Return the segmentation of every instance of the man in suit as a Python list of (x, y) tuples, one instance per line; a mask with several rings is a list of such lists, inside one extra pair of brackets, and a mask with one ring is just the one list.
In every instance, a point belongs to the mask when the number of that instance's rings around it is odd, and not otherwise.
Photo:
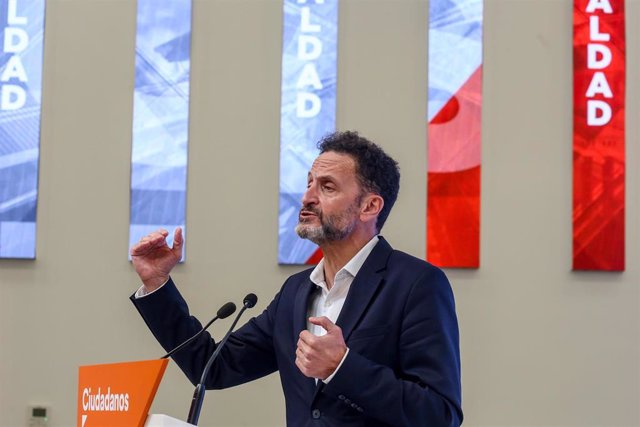
[[(396, 163), (381, 148), (354, 132), (330, 134), (319, 143), (320, 154), (308, 174), (308, 185), (302, 201), (297, 234), (319, 245), (325, 258), (316, 267), (291, 276), (262, 314), (252, 319), (232, 335), (218, 357), (206, 381), (207, 388), (227, 388), (279, 371), (285, 397), (287, 426), (409, 426), (459, 426), (462, 421), (458, 330), (452, 291), (443, 272), (426, 262), (391, 248), (379, 233), (396, 199), (399, 188), (399, 171)], [(181, 229), (176, 229), (172, 248), (166, 244), (167, 231), (160, 230), (145, 237), (131, 249), (133, 264), (144, 285), (131, 298), (145, 321), (164, 348), (170, 350), (199, 330), (201, 325), (190, 313), (169, 274), (181, 256), (183, 243)], [(174, 355), (174, 359), (194, 384), (198, 382), (207, 361), (217, 346), (207, 333), (198, 340)]]

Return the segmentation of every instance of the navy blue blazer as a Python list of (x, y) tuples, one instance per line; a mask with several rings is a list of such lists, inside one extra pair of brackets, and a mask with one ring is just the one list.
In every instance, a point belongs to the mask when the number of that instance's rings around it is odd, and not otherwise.
[[(249, 321), (231, 336), (215, 363), (206, 381), (206, 388), (219, 389), (244, 383), (278, 371), (285, 397), (287, 425), (291, 427), (312, 426), (367, 426), (447, 427), (458, 426), (462, 423), (459, 341), (453, 294), (447, 278), (441, 270), (424, 261), (395, 250), (381, 238), (354, 279), (336, 324), (341, 327), (349, 352), (342, 366), (328, 385), (304, 376), (294, 363), (296, 346), (300, 332), (305, 329), (309, 296), (318, 289), (309, 279), (311, 269), (290, 276), (264, 312)], [(160, 344), (167, 352), (202, 328), (200, 322), (190, 315), (186, 303), (171, 280), (164, 287), (146, 297), (132, 300)], [(203, 368), (217, 345), (206, 332), (201, 338), (176, 354), (174, 359), (194, 385), (199, 381)]]

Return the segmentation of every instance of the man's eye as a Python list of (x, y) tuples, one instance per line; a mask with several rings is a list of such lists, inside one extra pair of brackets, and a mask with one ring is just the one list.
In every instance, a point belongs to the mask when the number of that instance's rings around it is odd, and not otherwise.
[(332, 191), (334, 190), (333, 186), (324, 184), (322, 187), (324, 190), (328, 191)]

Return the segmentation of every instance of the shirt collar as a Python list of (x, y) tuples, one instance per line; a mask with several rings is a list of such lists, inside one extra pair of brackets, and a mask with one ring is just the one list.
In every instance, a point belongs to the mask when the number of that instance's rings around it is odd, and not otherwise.
[[(344, 267), (336, 273), (336, 277), (342, 271), (344, 270), (349, 273), (352, 277), (355, 277), (367, 258), (368, 257), (379, 240), (378, 235), (375, 235), (366, 245), (362, 247), (358, 253), (354, 257), (350, 259)], [(324, 257), (314, 269), (311, 273), (310, 279), (315, 285), (321, 286), (325, 283), (324, 266)]]

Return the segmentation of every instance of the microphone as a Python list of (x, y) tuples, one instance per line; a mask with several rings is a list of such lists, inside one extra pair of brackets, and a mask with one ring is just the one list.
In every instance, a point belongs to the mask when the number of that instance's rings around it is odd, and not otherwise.
[(215, 320), (220, 319), (224, 319), (228, 317), (236, 311), (236, 305), (232, 302), (228, 302), (220, 307), (215, 317), (206, 324), (201, 330), (191, 337), (161, 357), (162, 360), (171, 356), (183, 348), (190, 343), (205, 331)]
[(243, 305), (226, 334), (217, 346), (214, 352), (208, 361), (203, 371), (200, 381), (195, 388), (191, 406), (188, 414), (187, 422), (194, 425), (197, 425), (206, 389), (204, 385), (205, 379), (214, 361), (217, 357), (236, 325), (239, 319), (246, 309), (254, 307), (257, 302), (257, 296), (251, 292), (250, 294), (246, 295), (243, 301)]
[(246, 308), (253, 308), (257, 302), (257, 297), (255, 294), (251, 293), (247, 295), (246, 295), (243, 301), (243, 306)]

